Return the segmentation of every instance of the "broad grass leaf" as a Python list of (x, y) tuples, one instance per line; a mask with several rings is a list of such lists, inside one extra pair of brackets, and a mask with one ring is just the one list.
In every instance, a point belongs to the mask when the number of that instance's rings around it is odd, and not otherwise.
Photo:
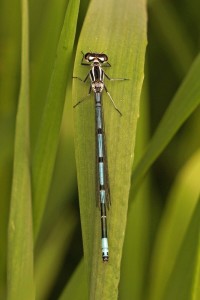
[[(119, 82), (106, 82), (106, 85), (122, 115), (122, 118), (115, 110), (106, 93), (103, 94), (103, 100), (108, 163), (111, 197), (112, 206), (108, 213), (108, 229), (110, 253), (110, 259), (108, 264), (102, 264), (101, 251), (100, 213), (96, 205), (96, 199), (95, 136), (95, 120), (94, 101), (92, 96), (75, 108), (74, 112), (75, 130), (75, 143), (81, 216), (83, 239), (87, 273), (90, 295), (90, 299), (113, 299), (117, 298), (120, 273), (120, 265), (126, 224), (131, 171), (132, 167), (136, 129), (139, 112), (139, 102), (144, 73), (144, 59), (146, 44), (146, 14), (145, 1), (112, 1), (94, 1), (90, 4), (80, 36), (75, 64), (74, 76), (85, 77), (89, 69), (80, 65), (82, 56), (81, 51), (86, 52), (90, 51), (99, 52), (104, 52), (108, 55), (112, 68), (105, 68), (106, 73), (112, 78), (121, 77), (129, 78), (129, 81)], [(74, 104), (87, 95), (89, 87), (78, 80), (74, 81), (73, 98)]]
[(12, 191), (10, 211), (8, 235), (8, 263), (7, 270), (8, 280), (7, 299), (12, 300), (18, 300), (35, 299), (34, 281), (33, 277), (33, 243), (32, 220), (31, 184), (30, 175), (30, 151), (29, 128), (29, 35), (28, 2), (25, 0), (21, 1), (22, 9), (22, 35), (21, 70), (21, 82), (16, 124), (15, 141), (13, 174)]

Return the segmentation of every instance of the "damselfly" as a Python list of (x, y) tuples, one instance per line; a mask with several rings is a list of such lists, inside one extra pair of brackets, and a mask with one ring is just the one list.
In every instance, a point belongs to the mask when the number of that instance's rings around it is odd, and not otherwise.
[(84, 80), (78, 77), (72, 77), (80, 80), (85, 83), (89, 77), (90, 79), (90, 86), (88, 95), (82, 99), (77, 103), (73, 106), (75, 107), (84, 101), (90, 95), (92, 90), (94, 92), (96, 117), (96, 136), (97, 154), (96, 152), (97, 160), (97, 176), (98, 202), (101, 212), (101, 234), (102, 254), (102, 258), (104, 262), (108, 261), (109, 257), (108, 237), (107, 232), (107, 224), (106, 205), (108, 209), (111, 203), (110, 198), (108, 175), (108, 169), (107, 162), (104, 125), (102, 105), (102, 93), (104, 89), (109, 97), (116, 111), (122, 116), (121, 112), (119, 110), (116, 106), (104, 82), (104, 77), (111, 81), (118, 80), (127, 80), (124, 78), (110, 78), (104, 71), (101, 67), (112, 67), (108, 61), (108, 55), (101, 53), (94, 53), (90, 52), (85, 54), (82, 52), (83, 56), (81, 61), (81, 65), (92, 67)]

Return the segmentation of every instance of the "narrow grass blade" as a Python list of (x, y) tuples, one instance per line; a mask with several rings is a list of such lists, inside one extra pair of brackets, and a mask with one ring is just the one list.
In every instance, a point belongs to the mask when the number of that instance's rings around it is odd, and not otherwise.
[[(139, 102), (144, 73), (144, 58), (146, 43), (146, 14), (144, 1), (116, 1), (99, 1), (93, 0), (90, 5), (80, 36), (75, 64), (74, 75), (84, 78), (89, 70), (80, 65), (82, 51), (104, 52), (108, 55), (112, 68), (105, 68), (106, 73), (113, 78), (125, 77), (131, 79), (123, 82), (106, 82), (106, 85), (122, 114), (121, 118), (113, 107), (105, 92), (103, 96), (104, 113), (108, 160), (108, 164), (112, 205), (108, 213), (108, 229), (110, 253), (110, 261), (106, 264), (102, 264), (101, 252), (100, 213), (96, 205), (96, 200), (95, 134), (95, 118), (94, 101), (92, 96), (74, 109), (75, 126), (75, 142), (80, 204), (83, 239), (87, 273), (90, 289), (90, 299), (117, 299), (120, 274), (120, 265), (126, 224), (131, 171), (132, 165), (137, 121), (139, 113)], [(85, 85), (79, 81), (75, 81), (73, 89), (74, 93), (73, 100), (75, 104), (88, 93), (89, 85)]]
[(47, 197), (55, 160), (61, 122), (64, 104), (67, 81), (70, 74), (70, 68), (73, 48), (78, 14), (80, 0), (71, 0), (68, 5), (63, 27), (58, 45), (57, 55), (54, 68), (51, 79), (48, 93), (41, 123), (40, 129), (33, 156), (33, 164), (32, 168), (33, 180), (33, 205), (34, 227), (35, 238), (37, 237), (46, 202)]
[[(130, 194), (129, 199), (133, 197), (134, 200), (129, 207), (127, 225), (123, 250), (120, 285), (119, 288), (119, 299), (128, 299), (131, 294), (132, 299), (140, 300), (145, 299), (144, 294), (146, 290), (145, 286), (146, 284), (148, 264), (149, 258), (150, 240), (152, 228), (150, 220), (151, 220), (152, 214), (155, 219), (155, 214), (153, 214), (154, 206), (150, 200), (150, 185), (149, 178), (145, 178), (145, 181), (141, 183), (140, 189), (136, 196), (134, 193)], [(145, 79), (143, 86), (140, 107), (140, 117), (138, 122), (135, 151), (135, 158), (134, 163), (139, 160), (147, 142), (149, 134), (149, 109), (147, 93), (147, 86), (145, 83)]]
[(159, 155), (164, 149), (176, 133), (180, 127), (198, 106), (200, 102), (200, 83), (199, 79), (200, 73), (200, 55), (198, 55), (190, 69), (185, 79), (178, 90), (164, 115), (154, 135), (151, 140), (149, 145), (144, 155), (134, 170), (131, 181), (132, 183), (132, 187), (134, 190), (140, 182), (143, 177), (153, 163)]
[(6, 281), (7, 241), (7, 231), (9, 215), (11, 190), (12, 181), (14, 138), (15, 125), (16, 107), (16, 97), (18, 101), (19, 83), (19, 76), (21, 41), (20, 42), (21, 32), (21, 22), (20, 1), (16, 1), (12, 3), (12, 9), (10, 9), (10, 2), (6, 1), (1, 2), (0, 15), (0, 53), (0, 66), (0, 136), (1, 141), (0, 152), (0, 179), (1, 185), (0, 208), (0, 288), (0, 298), (5, 299), (6, 285)]
[(20, 300), (35, 299), (34, 293), (33, 270), (33, 245), (32, 222), (31, 195), (30, 173), (29, 140), (29, 66), (28, 27), (28, 4), (27, 0), (22, 0), (22, 38), (21, 69), (21, 83), (18, 108), (16, 123), (14, 158), (13, 180), (9, 222), (8, 239), (8, 266), (7, 270), (8, 276), (8, 287), (7, 296), (9, 300)]
[(74, 272), (70, 280), (67, 284), (62, 294), (59, 298), (59, 300), (64, 300), (69, 299), (69, 300), (73, 299), (80, 300), (87, 300), (88, 298), (88, 292), (87, 288), (84, 264), (83, 258), (81, 261)]
[(200, 294), (197, 296), (197, 291), (198, 287), (194, 285), (195, 280), (198, 275), (199, 265), (200, 241), (200, 199), (198, 201), (193, 215), (188, 229), (186, 233), (172, 273), (169, 279), (164, 295), (162, 299), (165, 300), (175, 300), (179, 299), (183, 300), (194, 299), (194, 294), (197, 300), (200, 296)]
[(200, 235), (199, 233), (198, 240), (198, 246), (196, 258), (196, 270), (195, 274), (193, 278), (193, 282), (192, 293), (191, 299), (194, 300), (198, 300), (200, 297)]
[(70, 245), (71, 237), (75, 227), (76, 223), (76, 219), (74, 215), (70, 212), (68, 216), (64, 210), (58, 221), (55, 225), (50, 234), (46, 239), (36, 258), (35, 270), (36, 292), (36, 299), (48, 299), (49, 294), (64, 261), (67, 249)]
[(30, 102), (30, 107), (31, 113), (30, 117), (31, 127), (30, 126), (31, 134), (31, 146), (34, 148), (37, 138), (39, 132), (41, 119), (47, 95), (52, 72), (54, 67), (56, 54), (61, 31), (63, 24), (69, 0), (52, 0), (47, 2), (43, 0), (41, 1), (32, 1), (31, 6), (31, 26), (33, 34), (31, 36), (31, 43), (30, 47), (31, 59), (34, 63), (31, 69)]
[[(60, 213), (65, 211), (65, 214), (69, 212), (74, 216), (74, 210), (72, 206), (72, 196), (74, 193), (76, 186), (76, 171), (75, 158), (74, 143), (73, 130), (72, 109), (71, 102), (67, 102), (64, 109), (58, 147), (56, 157), (55, 165), (53, 173), (53, 177), (49, 191), (48, 200), (48, 205), (46, 206), (43, 218), (42, 226), (38, 240), (37, 246), (40, 247), (40, 244), (43, 244), (43, 239), (47, 232), (51, 231), (55, 226), (55, 224), (60, 217)], [(66, 99), (72, 99), (71, 90), (71, 83), (69, 88), (67, 88)], [(63, 228), (64, 232), (66, 230)]]
[(175, 182), (168, 198), (167, 204), (157, 236), (156, 242), (153, 253), (151, 273), (151, 285), (149, 293), (149, 299), (154, 300), (161, 299), (165, 289), (168, 280), (177, 260), (177, 257), (182, 243), (197, 203), (200, 192), (199, 182), (200, 170), (200, 149), (187, 163), (181, 171)]

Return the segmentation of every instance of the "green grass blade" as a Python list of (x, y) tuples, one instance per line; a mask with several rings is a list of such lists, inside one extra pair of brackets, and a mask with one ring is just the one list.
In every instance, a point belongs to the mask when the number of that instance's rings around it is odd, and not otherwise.
[(192, 295), (191, 299), (194, 300), (198, 300), (200, 296), (200, 235), (198, 238), (198, 247), (196, 259), (196, 272), (194, 276), (194, 279), (193, 284), (194, 282), (192, 289)]
[(54, 283), (55, 282), (61, 267), (65, 259), (66, 251), (69, 247), (71, 241), (71, 237), (75, 226), (77, 222), (75, 217), (71, 212), (67, 215), (64, 210), (59, 219), (55, 224), (54, 228), (52, 228), (52, 231), (46, 239), (36, 258), (35, 271), (36, 293), (36, 299), (48, 299), (49, 294)]
[(43, 0), (41, 1), (32, 1), (31, 10), (31, 26), (32, 30), (30, 50), (31, 56), (31, 60), (34, 61), (33, 68), (31, 68), (30, 79), (31, 77), (30, 94), (31, 95), (30, 102), (30, 107), (31, 113), (30, 117), (31, 127), (31, 145), (34, 149), (40, 127), (40, 123), (48, 91), (52, 71), (54, 66), (58, 43), (68, 3), (68, 0), (52, 0), (47, 2)]
[(58, 142), (64, 104), (67, 81), (70, 73), (70, 67), (74, 42), (79, 6), (79, 0), (71, 0), (68, 5), (62, 31), (58, 45), (57, 55), (51, 79), (42, 119), (39, 133), (33, 157), (33, 205), (34, 227), (34, 231), (36, 238), (38, 233), (45, 206), (53, 170)]
[(8, 266), (7, 270), (8, 276), (8, 300), (20, 300), (35, 299), (34, 293), (33, 272), (33, 244), (32, 221), (31, 198), (30, 170), (29, 143), (29, 72), (28, 37), (28, 2), (24, 0), (21, 2), (22, 8), (22, 33), (21, 74), (21, 83), (18, 108), (16, 123), (14, 158), (13, 181), (9, 222), (8, 239)]
[(88, 298), (88, 292), (87, 287), (85, 274), (84, 263), (83, 258), (71, 277), (70, 281), (67, 284), (62, 294), (59, 298), (59, 300), (67, 300), (65, 299), (74, 300), (72, 299), (81, 300), (87, 300)]
[[(51, 231), (50, 227), (54, 227), (56, 220), (60, 217), (60, 212), (65, 207), (67, 213), (70, 211), (74, 216), (74, 212), (71, 205), (72, 197), (74, 193), (76, 185), (76, 174), (75, 155), (74, 146), (73, 127), (73, 123), (72, 106), (70, 101), (65, 104), (63, 115), (59, 142), (53, 176), (48, 198), (48, 204), (45, 209), (43, 220), (43, 227), (40, 233), (43, 237), (43, 231), (50, 230)], [(66, 99), (72, 99), (71, 90), (71, 83), (69, 88), (67, 88)], [(65, 197), (62, 196), (65, 195)]]
[[(108, 223), (110, 255), (109, 264), (103, 264), (101, 256), (100, 212), (96, 205), (95, 137), (95, 118), (94, 101), (92, 96), (74, 109), (75, 125), (75, 142), (81, 215), (84, 249), (89, 282), (91, 299), (117, 299), (120, 271), (120, 266), (127, 215), (128, 200), (130, 185), (130, 177), (133, 159), (133, 155), (137, 121), (139, 113), (139, 102), (144, 73), (144, 56), (146, 44), (146, 14), (144, 1), (117, 1), (93, 1), (91, 3), (80, 35), (74, 72), (74, 76), (85, 77), (89, 69), (79, 65), (82, 57), (81, 50), (88, 51), (104, 52), (108, 54), (112, 68), (105, 68), (110, 77), (123, 77), (130, 78), (130, 81), (105, 83), (123, 116), (122, 117), (116, 112), (106, 94), (103, 95), (105, 125), (111, 196), (112, 205), (108, 213)], [(79, 81), (74, 81), (73, 102), (77, 102), (88, 93), (89, 85), (85, 85)]]
[(192, 113), (196, 109), (200, 102), (200, 83), (199, 79), (200, 73), (200, 55), (198, 55), (186, 77), (173, 99), (163, 117), (144, 155), (136, 167), (133, 173), (131, 183), (132, 181), (132, 189), (137, 188), (136, 187), (150, 167), (159, 155), (164, 149), (176, 133), (179, 128)]
[[(151, 193), (149, 177), (141, 184), (141, 186), (136, 196), (135, 193), (130, 194), (129, 199), (134, 197), (134, 200), (129, 207), (127, 224), (123, 249), (121, 272), (121, 276), (119, 288), (119, 299), (129, 299), (131, 294), (132, 299), (142, 300), (146, 291), (146, 277), (149, 258), (150, 240), (152, 230), (151, 221), (152, 215), (155, 221), (154, 205), (150, 199)], [(140, 109), (140, 117), (138, 121), (137, 133), (135, 151), (135, 158), (134, 163), (139, 160), (147, 142), (149, 134), (149, 107), (147, 93), (147, 81), (145, 80), (142, 91)]]
[(21, 22), (20, 1), (16, 1), (12, 3), (12, 11), (10, 8), (10, 4), (7, 0), (1, 3), (0, 14), (0, 39), (1, 51), (0, 58), (1, 62), (0, 73), (0, 135), (1, 139), (0, 156), (0, 179), (1, 185), (0, 208), (1, 215), (0, 220), (0, 294), (0, 298), (5, 299), (6, 285), (6, 281), (7, 241), (7, 233), (9, 215), (12, 178), (13, 153), (14, 145), (15, 115), (16, 117), (16, 96), (18, 99), (19, 87), (19, 75), (21, 43), (20, 39), (21, 35)]
[(199, 264), (200, 240), (200, 199), (198, 201), (193, 215), (182, 245), (173, 270), (166, 287), (165, 293), (162, 299), (165, 300), (175, 300), (179, 299), (184, 300), (193, 299), (194, 294), (198, 300), (200, 296), (196, 294), (196, 289), (194, 285), (195, 277), (199, 274), (197, 274), (199, 267), (198, 262)]
[(194, 211), (197, 203), (200, 190), (199, 184), (200, 168), (200, 151), (199, 149), (187, 163), (181, 171), (175, 182), (168, 199), (167, 204), (158, 233), (156, 242), (153, 254), (151, 276), (151, 288), (149, 294), (149, 299), (154, 300), (161, 299), (172, 271), (176, 262), (179, 251)]

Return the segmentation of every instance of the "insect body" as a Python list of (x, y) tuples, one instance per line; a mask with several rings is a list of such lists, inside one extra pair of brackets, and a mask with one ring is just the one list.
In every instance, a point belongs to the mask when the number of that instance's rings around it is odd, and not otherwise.
[(91, 68), (89, 72), (84, 80), (78, 77), (73, 77), (85, 82), (90, 78), (90, 86), (88, 95), (73, 106), (75, 107), (86, 99), (90, 95), (92, 90), (94, 93), (95, 104), (96, 120), (96, 140), (97, 150), (96, 154), (97, 158), (97, 178), (98, 201), (101, 212), (101, 236), (102, 254), (102, 258), (104, 262), (108, 261), (109, 257), (109, 252), (107, 230), (107, 224), (106, 205), (109, 209), (110, 203), (109, 185), (108, 178), (108, 171), (107, 161), (105, 139), (104, 125), (102, 105), (102, 93), (104, 89), (109, 97), (116, 111), (121, 115), (122, 115), (116, 106), (112, 98), (105, 85), (104, 80), (105, 76), (109, 80), (126, 80), (125, 78), (121, 78), (113, 79), (108, 76), (101, 67), (112, 67), (108, 62), (108, 55), (101, 53), (94, 53), (90, 52), (83, 55), (82, 59), (81, 64), (85, 66), (90, 66)]

